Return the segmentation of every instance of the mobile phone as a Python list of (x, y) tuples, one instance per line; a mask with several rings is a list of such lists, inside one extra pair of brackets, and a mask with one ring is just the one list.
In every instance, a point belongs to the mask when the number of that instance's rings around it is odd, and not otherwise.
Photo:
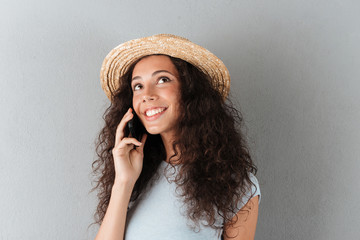
[(133, 118), (129, 121), (128, 121), (127, 125), (131, 134), (131, 136), (135, 138), (139, 141), (141, 141), (142, 135), (147, 132), (145, 128), (136, 114), (134, 110), (133, 111)]

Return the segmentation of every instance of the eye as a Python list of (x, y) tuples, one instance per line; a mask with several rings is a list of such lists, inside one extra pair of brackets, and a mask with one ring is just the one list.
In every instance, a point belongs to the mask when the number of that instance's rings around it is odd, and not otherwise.
[(161, 83), (170, 81), (171, 80), (167, 77), (163, 76), (164, 77), (160, 77), (158, 83)]
[(133, 91), (139, 90), (141, 88), (141, 84), (135, 84), (133, 87)]

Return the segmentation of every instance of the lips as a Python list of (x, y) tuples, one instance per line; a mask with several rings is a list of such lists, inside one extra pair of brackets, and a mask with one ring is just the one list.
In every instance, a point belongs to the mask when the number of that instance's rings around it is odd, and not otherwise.
[[(149, 108), (144, 111), (144, 114), (147, 121), (151, 121), (155, 120), (161, 116), (167, 109), (168, 108), (162, 107), (151, 107), (153, 108)], [(149, 115), (151, 116), (148, 116)]]
[(165, 110), (167, 108), (155, 108), (157, 109), (152, 109), (145, 112), (145, 115), (149, 117), (150, 117), (159, 113)]

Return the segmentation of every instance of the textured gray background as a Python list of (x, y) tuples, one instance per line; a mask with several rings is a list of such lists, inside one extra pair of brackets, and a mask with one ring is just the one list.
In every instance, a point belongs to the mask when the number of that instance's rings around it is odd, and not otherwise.
[(43, 1), (1, 1), (0, 16), (0, 106), (1, 110), (0, 127), (0, 181), (1, 187), (0, 210), (0, 240), (77, 239), (93, 239), (97, 231), (96, 226), (88, 229), (96, 204), (95, 193), (88, 194), (91, 187), (91, 164), (95, 157), (94, 141), (103, 123), (101, 117), (108, 103), (99, 83), (99, 71), (103, 59), (112, 48), (127, 40), (159, 33), (171, 33), (183, 36), (211, 50), (225, 62), (231, 74), (231, 97), (241, 109), (245, 118), (250, 145), (259, 170), (258, 175), (262, 193), (256, 239), (278, 240), (303, 239), (333, 240), (344, 239), (360, 239), (359, 177), (360, 135), (360, 2), (347, 0), (292, 1), (286, 0), (208, 1), (71, 1), (67, 0)]

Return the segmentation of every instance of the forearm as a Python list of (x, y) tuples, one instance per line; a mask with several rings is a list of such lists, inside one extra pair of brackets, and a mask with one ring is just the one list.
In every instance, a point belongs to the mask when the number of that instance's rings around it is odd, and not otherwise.
[(107, 210), (100, 228), (95, 240), (123, 240), (124, 236), (125, 225), (128, 206), (133, 187), (133, 184), (120, 183), (118, 184), (114, 184), (109, 204)]

